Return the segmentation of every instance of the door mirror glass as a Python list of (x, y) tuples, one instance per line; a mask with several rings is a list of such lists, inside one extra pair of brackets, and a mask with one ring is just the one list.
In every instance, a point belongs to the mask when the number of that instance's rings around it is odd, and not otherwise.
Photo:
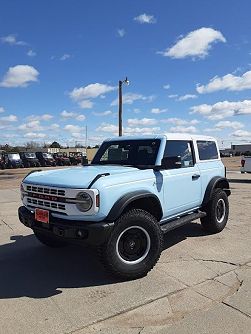
[(181, 161), (181, 157), (179, 156), (167, 156), (169, 157), (164, 157), (161, 162), (161, 166), (165, 169), (174, 169), (181, 168), (182, 164)]

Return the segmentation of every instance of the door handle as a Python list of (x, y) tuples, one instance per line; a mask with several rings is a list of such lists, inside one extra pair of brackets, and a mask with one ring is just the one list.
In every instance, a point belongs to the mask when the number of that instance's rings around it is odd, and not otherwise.
[(196, 174), (192, 175), (192, 180), (196, 180), (201, 177), (200, 176), (199, 174)]

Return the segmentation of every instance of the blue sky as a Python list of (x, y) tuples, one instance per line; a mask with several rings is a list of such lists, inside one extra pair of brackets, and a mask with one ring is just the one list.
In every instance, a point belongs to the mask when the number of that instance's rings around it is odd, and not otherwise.
[(123, 87), (124, 106), (123, 111), (124, 134), (134, 135), (173, 132), (201, 133), (216, 136), (223, 145), (251, 140), (251, 22), (250, 18), (251, 4), (248, 0), (235, 1), (227, 0), (216, 1), (182, 0), (170, 1), (158, 0), (152, 1), (108, 0), (104, 1), (58, 0), (51, 1), (5, 0), (0, 4), (0, 143), (24, 143), (28, 141), (50, 142), (54, 140), (70, 145), (85, 142), (85, 127), (88, 127), (88, 144), (100, 143), (103, 139), (117, 134), (117, 92), (118, 80), (128, 76), (131, 85)]

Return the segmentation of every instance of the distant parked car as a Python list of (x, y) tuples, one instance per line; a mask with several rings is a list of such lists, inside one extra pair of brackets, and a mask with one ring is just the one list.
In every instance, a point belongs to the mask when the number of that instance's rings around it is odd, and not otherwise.
[(5, 153), (4, 152), (0, 152), (0, 169), (5, 169), (6, 167), (5, 157)]
[(37, 158), (35, 153), (27, 152), (20, 152), (20, 155), (23, 162), (24, 167), (39, 167), (41, 166), (38, 159)]
[(82, 152), (69, 152), (69, 158), (72, 165), (77, 165), (82, 163), (83, 156)]
[(69, 157), (68, 158), (66, 153), (57, 152), (59, 153), (54, 153), (53, 157), (54, 157), (55, 160), (57, 165), (59, 166), (63, 166), (67, 165), (70, 166), (71, 164)]
[(5, 153), (4, 155), (5, 167), (8, 168), (20, 168), (24, 167), (23, 163), (20, 157), (19, 153)]
[(51, 153), (41, 152), (36, 152), (36, 156), (38, 159), (40, 164), (45, 167), (46, 166), (56, 166), (56, 162)]

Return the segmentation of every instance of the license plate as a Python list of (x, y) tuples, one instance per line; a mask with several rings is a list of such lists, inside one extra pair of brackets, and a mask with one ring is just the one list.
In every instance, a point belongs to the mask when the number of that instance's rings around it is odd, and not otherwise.
[(48, 224), (49, 224), (49, 211), (47, 210), (39, 209), (35, 209), (35, 220), (41, 222)]

